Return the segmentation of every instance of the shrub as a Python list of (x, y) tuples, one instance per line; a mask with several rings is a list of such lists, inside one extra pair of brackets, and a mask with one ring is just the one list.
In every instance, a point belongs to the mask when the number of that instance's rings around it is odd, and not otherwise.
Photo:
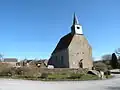
[(111, 70), (112, 68), (112, 66), (111, 65), (107, 65), (108, 70)]
[(5, 63), (0, 63), (0, 76), (11, 76), (11, 71), (10, 70), (11, 66), (9, 64)]
[(94, 63), (94, 66), (96, 70), (107, 71), (108, 70), (107, 65), (101, 62), (96, 62), (98, 63)]
[(0, 74), (2, 77), (5, 76), (9, 76), (13, 78), (19, 78), (33, 80), (72, 80), (70, 79), (74, 80), (78, 79), (76, 80), (82, 80), (82, 78), (86, 78), (85, 75), (87, 74), (85, 74), (87, 70), (86, 68), (85, 70), (79, 69), (56, 69), (50, 70), (52, 69), (48, 70), (50, 69), (42, 69), (35, 67), (25, 67), (27, 66), (19, 67), (12, 67), (6, 64), (1, 64), (0, 69)]
[(111, 75), (111, 72), (110, 71), (106, 71), (105, 73), (104, 71), (104, 75)]
[(46, 79), (48, 76), (48, 74), (46, 73), (42, 73), (40, 77), (41, 78)]
[(15, 69), (15, 74), (18, 75), (22, 75), (22, 70), (23, 72), (22, 68), (19, 68)]

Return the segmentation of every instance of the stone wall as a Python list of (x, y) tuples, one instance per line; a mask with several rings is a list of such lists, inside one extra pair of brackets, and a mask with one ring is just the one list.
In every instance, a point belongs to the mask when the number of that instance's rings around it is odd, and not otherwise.
[(74, 35), (74, 36), (70, 44), (68, 49), (69, 49), (68, 53), (69, 51), (69, 62), (70, 68), (80, 68), (79, 65), (80, 60), (84, 59), (83, 60), (82, 62), (83, 64), (83, 68), (87, 68), (91, 69), (93, 65), (92, 56), (92, 51), (91, 47), (88, 43), (88, 42), (84, 36), (82, 35)]
[(63, 68), (58, 68), (50, 69), (44, 68), (40, 68), (40, 73), (87, 73), (88, 71), (88, 69), (80, 69), (82, 68), (77, 69)]
[[(53, 54), (51, 57), (51, 58), (48, 63), (50, 64), (48, 65), (52, 64), (50, 65), (54, 65), (55, 68), (61, 68), (59, 67), (64, 68), (68, 68), (69, 67), (68, 56), (68, 51), (69, 50), (65, 49), (61, 51)], [(62, 57), (62, 58), (61, 59), (61, 57)]]

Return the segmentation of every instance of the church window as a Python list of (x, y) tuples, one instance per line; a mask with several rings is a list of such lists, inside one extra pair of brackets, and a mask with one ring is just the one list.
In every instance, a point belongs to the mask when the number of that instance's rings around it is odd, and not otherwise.
[(57, 61), (57, 56), (55, 56), (55, 60)]
[(80, 29), (80, 27), (77, 27), (77, 29)]
[(64, 61), (64, 57), (62, 56), (61, 56), (61, 60), (60, 61), (62, 65)]

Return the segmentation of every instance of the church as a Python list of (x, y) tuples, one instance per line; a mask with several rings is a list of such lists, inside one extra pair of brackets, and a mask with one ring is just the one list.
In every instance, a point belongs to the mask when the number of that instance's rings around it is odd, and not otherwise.
[(85, 37), (83, 33), (82, 26), (83, 25), (80, 25), (77, 18), (75, 14), (74, 13), (73, 22), (73, 23), (71, 27), (71, 32), (61, 38), (56, 47), (52, 53), (50, 58), (48, 62), (48, 65), (53, 65), (55, 69), (56, 68), (85, 68), (92, 69), (93, 65), (92, 54), (92, 48)]

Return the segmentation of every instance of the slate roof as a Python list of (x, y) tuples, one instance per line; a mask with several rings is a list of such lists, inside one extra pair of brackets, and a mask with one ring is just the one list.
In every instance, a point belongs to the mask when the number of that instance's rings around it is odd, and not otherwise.
[(70, 33), (61, 38), (59, 42), (54, 50), (52, 54), (62, 50), (68, 48), (69, 45), (73, 37), (74, 36)]
[(19, 59), (13, 58), (4, 58), (4, 62), (17, 62), (18, 60)]

